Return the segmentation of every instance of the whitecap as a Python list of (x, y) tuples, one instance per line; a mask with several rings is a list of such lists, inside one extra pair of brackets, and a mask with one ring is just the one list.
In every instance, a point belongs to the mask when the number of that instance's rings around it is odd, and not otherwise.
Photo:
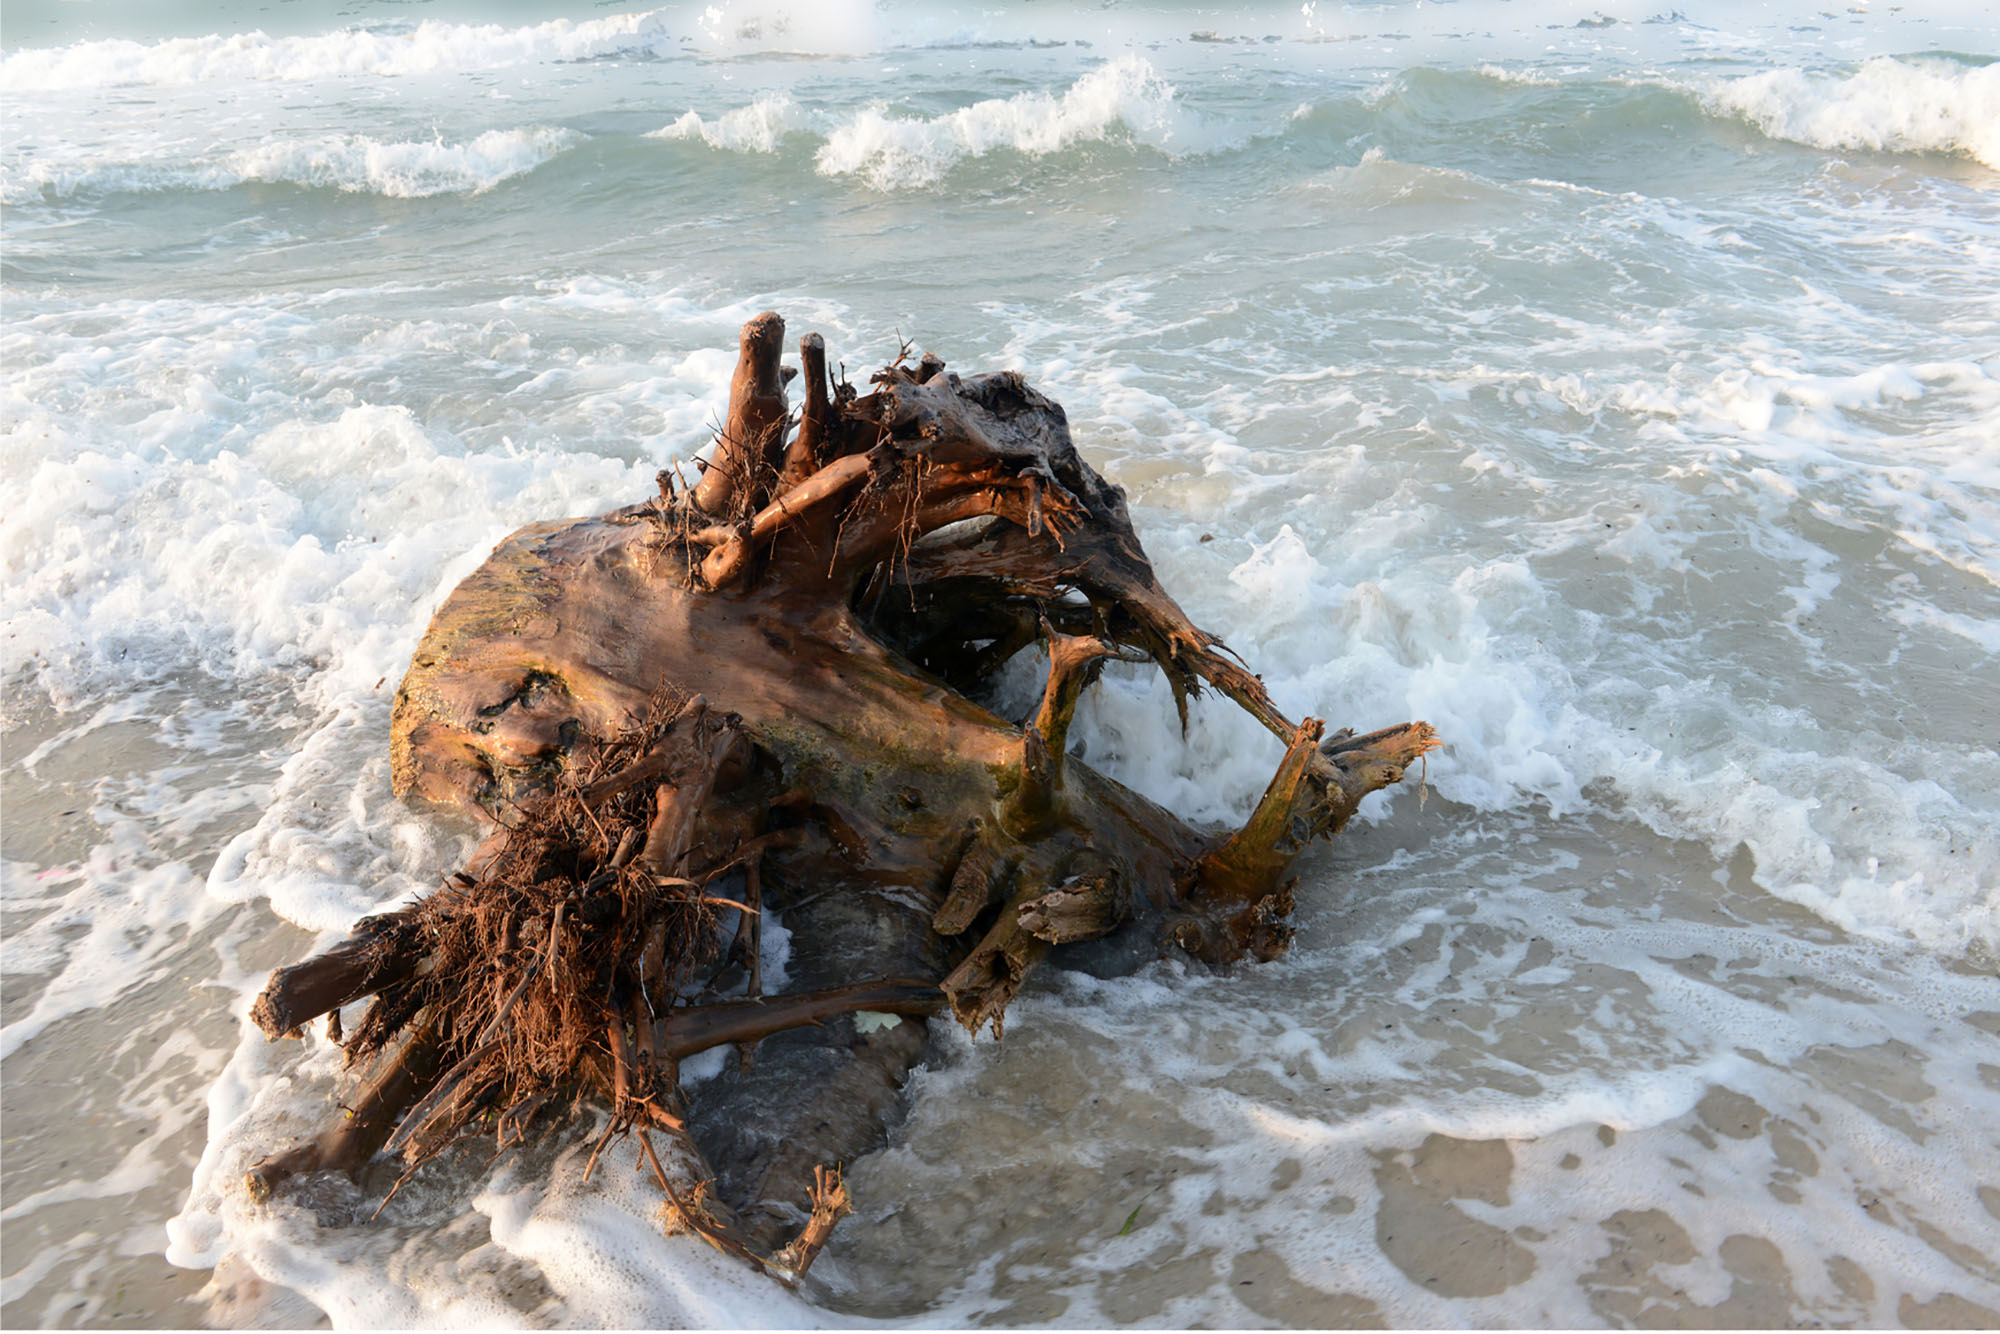
[(408, 30), (350, 28), (306, 36), (273, 37), (259, 31), (141, 42), (123, 38), (81, 42), (62, 47), (18, 49), (0, 59), (0, 81), (12, 94), (129, 86), (170, 86), (235, 80), (293, 82), (336, 77), (387, 77), (445, 71), (483, 70), (532, 63), (660, 53), (677, 45), (658, 10), (577, 22), (565, 18), (523, 27), (457, 24), (427, 20)]
[(1700, 100), (1711, 113), (1744, 119), (1770, 137), (1832, 150), (1853, 149), (1908, 153), (1963, 153), (1991, 167), (2000, 167), (2000, 64), (1972, 67), (1937, 58), (1884, 57), (1871, 58), (1848, 72), (1823, 73), (1785, 67), (1709, 84), (1700, 90)]
[(1041, 157), (1087, 142), (1110, 141), (1122, 134), (1130, 140), (1173, 158), (1225, 147), (1224, 138), (1180, 103), (1175, 91), (1143, 56), (1128, 54), (1086, 73), (1060, 95), (1032, 91), (1004, 99), (988, 99), (937, 117), (896, 117), (879, 104), (856, 113), (830, 135), (816, 156), (817, 171), (828, 177), (855, 175), (882, 191), (936, 184), (956, 163), (1004, 149)]
[(310, 186), (408, 199), (448, 193), (481, 193), (508, 179), (530, 172), (585, 137), (571, 130), (541, 126), (490, 131), (464, 142), (381, 141), (362, 135), (340, 135), (317, 141), (266, 145), (233, 154), (228, 164), (244, 181), (283, 181)]
[(764, 94), (750, 104), (724, 113), (712, 120), (706, 120), (691, 109), (673, 123), (649, 133), (648, 137), (676, 140), (700, 140), (717, 150), (773, 154), (786, 136), (804, 131), (808, 124), (806, 114), (790, 97), (783, 94)]
[(16, 204), (37, 198), (67, 199), (85, 195), (226, 190), (246, 183), (282, 183), (399, 198), (418, 198), (444, 194), (477, 194), (532, 171), (587, 137), (577, 132), (547, 125), (491, 130), (465, 141), (383, 139), (361, 134), (337, 134), (305, 139), (273, 140), (211, 158), (181, 159), (165, 156), (135, 161), (116, 158), (29, 159), (0, 172), (0, 200)]

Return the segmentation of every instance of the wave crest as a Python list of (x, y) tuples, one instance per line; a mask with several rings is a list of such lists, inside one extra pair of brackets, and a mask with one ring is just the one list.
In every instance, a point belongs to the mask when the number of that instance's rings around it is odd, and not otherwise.
[(727, 112), (710, 122), (691, 109), (674, 123), (649, 133), (647, 137), (680, 140), (700, 139), (711, 147), (725, 151), (774, 153), (784, 136), (807, 129), (807, 119), (803, 111), (785, 94), (765, 94), (749, 105)]
[(0, 200), (14, 205), (36, 197), (60, 199), (89, 194), (164, 192), (174, 190), (227, 190), (246, 183), (281, 183), (398, 198), (420, 198), (443, 194), (477, 194), (531, 171), (586, 137), (571, 130), (540, 125), (517, 129), (488, 131), (468, 141), (384, 141), (361, 135), (342, 134), (315, 140), (264, 143), (203, 163), (169, 162), (29, 163), (0, 173)]
[(880, 107), (863, 110), (833, 132), (815, 156), (817, 171), (826, 176), (856, 175), (882, 190), (935, 184), (957, 162), (1005, 148), (1040, 157), (1083, 142), (1108, 140), (1121, 128), (1132, 140), (1170, 156), (1209, 151), (1221, 145), (1217, 135), (1177, 101), (1175, 91), (1143, 57), (1130, 53), (1085, 74), (1059, 96), (1038, 92), (982, 101), (932, 119), (891, 117)]
[(380, 142), (364, 136), (343, 135), (315, 143), (266, 145), (234, 154), (230, 163), (245, 181), (283, 182), (400, 198), (413, 198), (452, 193), (481, 193), (510, 178), (527, 173), (584, 138), (573, 130), (539, 126), (522, 129), (488, 131), (465, 143), (427, 142)]
[(0, 58), (0, 82), (15, 94), (125, 86), (167, 86), (231, 80), (293, 82), (332, 77), (391, 76), (504, 67), (516, 64), (662, 52), (673, 41), (658, 10), (577, 22), (563, 18), (521, 28), (425, 21), (407, 31), (349, 29), (316, 35), (273, 38), (260, 31), (148, 42), (118, 39), (82, 42), (58, 48), (16, 50)]
[(1820, 148), (1907, 152), (1964, 153), (1991, 167), (2000, 168), (2000, 65), (1968, 66), (1938, 58), (1884, 57), (1869, 59), (1847, 74), (1820, 74), (1793, 68), (1776, 69), (1718, 83), (1701, 93), (1701, 102), (1711, 113), (1744, 119), (1768, 136)]

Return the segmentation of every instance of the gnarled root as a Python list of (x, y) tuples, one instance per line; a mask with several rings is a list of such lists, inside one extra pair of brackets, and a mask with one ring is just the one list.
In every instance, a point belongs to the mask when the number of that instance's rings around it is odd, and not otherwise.
[[(597, 1151), (634, 1132), (678, 1227), (785, 1277), (802, 1273), (848, 1205), (835, 1164), (864, 1149), (926, 1041), (922, 1019), (947, 1007), (967, 1029), (1002, 1031), (1007, 1006), (1050, 950), (1135, 931), (1214, 963), (1276, 956), (1290, 939), (1291, 861), (1438, 744), (1423, 722), (1359, 736), (1285, 718), (1252, 673), (1162, 590), (1132, 527), (1124, 496), (1079, 457), (1062, 409), (1011, 372), (960, 377), (931, 355), (886, 366), (865, 393), (830, 379), (820, 337), (801, 341), (804, 401), (793, 432), (778, 315), (746, 323), (726, 420), (698, 485), (597, 518), (535, 525), (508, 538), (440, 607), (396, 698), (391, 757), (396, 791), (474, 810), (502, 826), (471, 865), (423, 901), (363, 923), (349, 943), (274, 975), (253, 1016), (274, 1037), (372, 995), (344, 1049), (383, 1066), (344, 1126), (259, 1168), (261, 1191), (289, 1172), (357, 1165), (386, 1143), (414, 1168), (484, 1127), (517, 1144), (544, 1108), (591, 1090), (612, 1109)], [(1080, 695), (1112, 659), (1159, 667), (1185, 724), (1187, 699), (1211, 688), (1251, 713), (1287, 746), (1272, 783), (1241, 830), (1203, 833), (1066, 754)], [(1035, 715), (1016, 726), (977, 702), (1002, 664), (1039, 641), (1051, 665)], [(648, 1137), (663, 1133), (706, 1183), (699, 1131), (731, 1199), (673, 1185)], [(781, 913), (789, 924), (791, 990), (765, 995), (764, 922)], [(745, 1056), (686, 1102), (678, 1061), (729, 1043)]]

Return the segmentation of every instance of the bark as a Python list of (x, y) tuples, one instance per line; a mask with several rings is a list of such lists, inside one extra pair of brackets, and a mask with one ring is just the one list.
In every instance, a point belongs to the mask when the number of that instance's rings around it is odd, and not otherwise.
[(322, 954), (275, 971), (251, 1010), (251, 1017), (268, 1038), (298, 1037), (304, 1024), (407, 977), (422, 958), (422, 942), (412, 929), (408, 914), (389, 914), (361, 920), (348, 940)]
[[(678, 1225), (789, 1278), (803, 1272), (847, 1204), (837, 1176), (822, 1172), (877, 1143), (935, 1011), (999, 1036), (1009, 1003), (1049, 953), (1115, 937), (1221, 964), (1284, 950), (1292, 860), (1438, 743), (1423, 722), (1323, 741), (1320, 721), (1286, 719), (1254, 676), (1159, 587), (1121, 495), (1076, 453), (1062, 408), (1010, 373), (959, 377), (933, 356), (884, 368), (866, 393), (828, 380), (822, 340), (802, 340), (804, 405), (790, 441), (780, 318), (767, 312), (745, 325), (728, 415), (698, 486), (598, 517), (532, 525), (509, 538), (441, 605), (397, 695), (390, 746), (396, 792), (473, 811), (501, 826), (474, 866), (429, 898), (319, 958), (275, 974), (256, 1018), (273, 1035), (367, 993), (377, 1000), (344, 1043), (355, 1058), (378, 1056), (414, 1024), (433, 1050), (428, 1098), (411, 1070), (370, 1116), (406, 1114), (398, 1140), (412, 1168), (489, 1116), (518, 1139), (538, 1109), (579, 1088), (598, 1090), (613, 1114), (603, 1142), (632, 1127), (664, 1130), (714, 1187), (674, 1188), (644, 1142)], [(1201, 831), (1065, 753), (1081, 695), (1109, 660), (1155, 664), (1179, 702), (1210, 688), (1245, 708), (1285, 744), (1277, 774), (1241, 830)], [(1004, 662), (1039, 641), (1051, 665), (1035, 714), (1017, 725), (976, 702)], [(746, 1052), (741, 1066), (690, 1091), (678, 1086), (679, 1059), (731, 1042)], [(763, 915), (775, 913), (792, 935), (785, 991), (762, 995)], [(361, 1139), (293, 1151), (285, 1170), (352, 1164)]]

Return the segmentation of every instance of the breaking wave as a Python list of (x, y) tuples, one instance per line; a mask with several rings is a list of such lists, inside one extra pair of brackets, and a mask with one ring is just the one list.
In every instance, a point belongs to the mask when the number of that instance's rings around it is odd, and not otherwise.
[(808, 117), (789, 96), (781, 94), (768, 94), (743, 107), (727, 112), (712, 120), (705, 120), (692, 109), (672, 124), (650, 133), (649, 137), (677, 140), (699, 140), (720, 151), (774, 153), (785, 136), (808, 129)]
[(379, 140), (365, 135), (340, 134), (312, 140), (267, 143), (232, 152), (211, 162), (33, 162), (9, 168), (0, 179), (0, 200), (16, 204), (37, 196), (58, 199), (92, 194), (143, 193), (177, 190), (224, 190), (248, 183), (284, 183), (395, 198), (418, 198), (444, 194), (476, 194), (531, 171), (586, 137), (573, 131), (543, 126), (490, 131), (464, 142)]
[(933, 117), (898, 115), (880, 103), (844, 115), (809, 112), (784, 95), (768, 95), (709, 120), (693, 110), (652, 134), (660, 138), (701, 141), (721, 151), (774, 153), (787, 135), (809, 132), (825, 133), (813, 161), (823, 177), (855, 177), (884, 192), (938, 184), (956, 164), (1006, 149), (1038, 158), (1089, 142), (1130, 142), (1174, 158), (1229, 146), (1228, 138), (1178, 102), (1175, 90), (1144, 58), (1130, 53), (1084, 74), (1062, 93), (1027, 92), (1003, 99), (988, 99)]
[(12, 93), (117, 87), (182, 85), (218, 81), (301, 81), (337, 77), (374, 77), (495, 68), (536, 62), (577, 60), (629, 54), (657, 54), (678, 44), (658, 10), (576, 22), (565, 18), (514, 28), (493, 24), (457, 24), (428, 20), (408, 29), (350, 29), (308, 36), (272, 37), (260, 31), (144, 42), (122, 39), (79, 42), (65, 47), (17, 50), (0, 59), (0, 80)]
[(1795, 68), (1780, 68), (1717, 83), (1700, 93), (1701, 104), (1711, 113), (1745, 120), (1769, 137), (1821, 148), (1924, 153), (1962, 153), (2000, 169), (2000, 65), (1969, 66), (1940, 58), (1884, 57), (1871, 58), (1847, 73), (1815, 73)]
[(856, 175), (883, 190), (934, 184), (957, 162), (1007, 148), (1038, 157), (1085, 142), (1110, 140), (1121, 129), (1132, 141), (1173, 157), (1222, 147), (1222, 138), (1178, 102), (1175, 91), (1143, 57), (1130, 53), (1084, 75), (1059, 96), (1038, 92), (982, 101), (935, 118), (894, 118), (878, 107), (863, 110), (833, 132), (816, 156), (816, 168), (826, 176)]

